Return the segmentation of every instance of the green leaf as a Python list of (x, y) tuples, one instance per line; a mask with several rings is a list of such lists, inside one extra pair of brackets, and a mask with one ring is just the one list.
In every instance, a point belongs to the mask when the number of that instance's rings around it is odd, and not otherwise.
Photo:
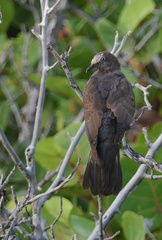
[(118, 24), (118, 29), (122, 32), (124, 33), (128, 31), (129, 30), (134, 31), (135, 29), (139, 24), (148, 14), (152, 12), (155, 6), (155, 4), (153, 0), (142, 1), (140, 0), (133, 0), (128, 3), (126, 3), (120, 14)]
[[(60, 206), (60, 197), (55, 196), (55, 197), (52, 198), (46, 202), (44, 209), (46, 213), (47, 214), (52, 215), (53, 219), (54, 220), (59, 214), (61, 209)], [(59, 220), (62, 223), (67, 226), (69, 225), (69, 216), (71, 211), (73, 207), (72, 203), (67, 199), (66, 198), (62, 198), (62, 205), (63, 211)], [(48, 219), (47, 217), (46, 219)]]
[[(74, 232), (73, 232), (69, 223), (69, 217), (70, 213), (73, 208), (73, 206), (71, 202), (67, 199), (66, 198), (62, 198), (62, 211), (63, 209), (61, 216), (58, 220), (54, 226), (54, 232), (57, 239), (64, 239), (71, 240), (71, 236), (74, 235)], [(46, 201), (46, 203), (42, 210), (42, 214), (44, 218), (46, 221), (47, 226), (48, 226), (59, 216), (61, 208), (60, 207), (60, 197), (54, 196), (56, 197), (52, 197), (50, 200)]]
[(9, 105), (5, 102), (3, 103), (1, 103), (0, 108), (0, 125), (2, 126), (3, 130), (5, 130), (7, 126), (9, 117), (10, 110)]
[(135, 213), (130, 211), (127, 211), (123, 214), (122, 219), (122, 225), (124, 233), (125, 234), (126, 240), (145, 240), (145, 230), (144, 217), (142, 216), (140, 216)]
[[(67, 78), (62, 76), (58, 77), (54, 76), (48, 76), (47, 81), (47, 89), (48, 89), (57, 93), (65, 97), (68, 97), (73, 98), (79, 101), (80, 101), (76, 93), (71, 88), (69, 85), (69, 82)], [(29, 79), (33, 82), (39, 84), (40, 84), (41, 77), (38, 75), (32, 73), (30, 74), (29, 75)]]
[(71, 215), (70, 218), (70, 222), (74, 230), (81, 238), (79, 239), (85, 240), (83, 239), (88, 239), (88, 237), (92, 231), (95, 225), (94, 221), (92, 221), (83, 217), (82, 217), (75, 215)]
[(114, 43), (115, 31), (115, 26), (111, 23), (113, 22), (108, 21), (107, 19), (101, 18), (101, 19), (97, 21), (95, 27), (96, 27), (96, 31), (98, 35), (98, 36), (102, 43), (105, 47), (105, 49), (107, 49), (109, 45), (110, 46), (112, 47)]
[(0, 25), (0, 33), (5, 32), (8, 28), (14, 17), (15, 13), (15, 11), (13, 3), (11, 0), (3, 1), (5, 0), (0, 0), (0, 10), (2, 13), (2, 23)]
[[(160, 28), (158, 38), (158, 46), (160, 51), (162, 52), (162, 28)], [(159, 24), (162, 24), (162, 20), (161, 23)]]
[[(81, 124), (72, 123), (62, 130), (57, 133), (54, 137), (49, 137), (38, 142), (36, 150), (36, 155), (35, 155), (38, 162), (46, 169), (50, 170), (56, 168), (64, 157), (70, 145), (70, 139), (67, 133), (70, 133), (70, 135), (74, 136), (77, 132)], [(78, 158), (82, 158), (83, 159), (88, 158), (89, 150), (88, 140), (84, 134), (77, 145), (73, 154), (72, 157), (71, 161), (74, 161), (75, 164)]]
[[(131, 72), (125, 68), (122, 68), (122, 71), (126, 77), (128, 81), (132, 84), (136, 82), (138, 82), (137, 77)], [(141, 98), (140, 93), (141, 93), (139, 89), (135, 87), (134, 89), (133, 87), (133, 91), (135, 95), (135, 100), (136, 106), (140, 106), (139, 105), (141, 102)]]
[(40, 47), (38, 43), (37, 39), (32, 39), (31, 43), (29, 44), (28, 53), (28, 58), (30, 66), (31, 67), (32, 67), (37, 63), (40, 58), (40, 52), (39, 47)]
[(45, 139), (39, 141), (36, 148), (36, 152), (35, 157), (37, 162), (44, 168), (48, 170), (51, 170), (57, 168), (60, 163), (61, 157), (59, 157), (59, 156), (55, 150), (54, 143), (54, 139), (53, 137), (49, 137)]

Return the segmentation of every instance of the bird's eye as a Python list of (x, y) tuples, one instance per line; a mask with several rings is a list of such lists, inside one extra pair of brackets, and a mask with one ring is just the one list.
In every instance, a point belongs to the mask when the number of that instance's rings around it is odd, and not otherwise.
[(105, 57), (103, 55), (101, 58), (102, 61), (105, 61)]

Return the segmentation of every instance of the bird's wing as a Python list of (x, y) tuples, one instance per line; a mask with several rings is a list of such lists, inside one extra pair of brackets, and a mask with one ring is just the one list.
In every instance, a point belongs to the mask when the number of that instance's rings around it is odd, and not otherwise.
[(112, 118), (116, 117), (117, 121), (117, 131), (116, 142), (119, 142), (122, 138), (125, 131), (129, 128), (131, 123), (133, 119), (135, 109), (134, 106), (134, 95), (131, 84), (127, 80), (123, 74), (119, 71), (114, 73), (107, 73), (103, 75), (94, 74), (87, 83), (85, 88), (83, 97), (84, 107), (84, 114), (86, 125), (86, 129), (89, 141), (92, 147), (96, 148), (97, 144), (98, 132), (100, 127), (104, 112), (105, 112), (109, 109), (111, 110), (109, 116)]
[[(106, 106), (112, 111), (114, 115), (117, 119), (117, 132), (116, 141), (118, 142), (122, 139), (124, 132), (130, 128), (130, 124), (132, 123), (135, 111), (134, 100), (134, 95), (131, 84), (128, 81), (123, 74), (119, 71), (112, 76), (112, 78), (114, 81), (111, 85), (111, 90), (108, 92)], [(109, 84), (108, 81), (105, 81), (105, 87)]]
[(96, 148), (97, 144), (98, 130), (99, 129), (101, 125), (101, 121), (103, 116), (103, 108), (107, 109), (106, 108), (106, 102), (104, 98), (103, 100), (100, 93), (98, 90), (98, 77), (96, 76), (92, 76), (85, 86), (83, 97), (84, 109), (84, 116), (86, 124), (86, 130), (89, 141), (91, 145), (91, 147)]

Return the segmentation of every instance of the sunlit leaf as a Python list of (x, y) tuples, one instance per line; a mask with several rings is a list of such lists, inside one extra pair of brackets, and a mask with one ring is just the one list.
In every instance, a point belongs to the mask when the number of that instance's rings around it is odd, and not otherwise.
[(109, 21), (106, 19), (102, 18), (97, 21), (95, 27), (96, 25), (96, 31), (98, 35), (98, 36), (102, 43), (105, 47), (105, 49), (107, 49), (109, 45), (110, 46), (112, 47), (114, 42), (115, 32), (115, 26)]
[(118, 29), (122, 32), (124, 33), (128, 31), (129, 30), (134, 31), (135, 29), (138, 25), (148, 14), (152, 12), (155, 6), (155, 4), (153, 0), (147, 0), (147, 5), (145, 1), (137, 0), (132, 0), (127, 3), (127, 1), (119, 17), (118, 25)]
[(1, 32), (7, 31), (8, 28), (14, 17), (15, 13), (14, 5), (12, 1), (13, 0), (8, 0), (6, 1), (0, 0), (0, 10), (2, 13), (2, 23), (0, 25), (0, 32), (3, 33)]
[(127, 211), (123, 214), (122, 219), (123, 219), (122, 223), (123, 229), (126, 239), (127, 240), (145, 240), (145, 230), (144, 217), (142, 216), (140, 216), (133, 212)]
[(82, 238), (79, 239), (85, 240), (83, 239), (88, 239), (88, 237), (92, 231), (95, 225), (95, 222), (85, 218), (75, 215), (71, 215), (70, 218), (70, 222), (75, 232)]

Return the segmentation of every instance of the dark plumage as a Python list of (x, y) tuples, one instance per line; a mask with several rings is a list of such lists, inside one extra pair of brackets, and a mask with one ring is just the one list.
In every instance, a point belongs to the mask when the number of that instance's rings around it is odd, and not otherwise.
[(116, 57), (108, 52), (100, 52), (95, 55), (91, 62), (91, 66), (86, 70), (88, 71), (94, 68), (97, 70), (90, 78), (85, 87), (83, 96), (84, 110), (84, 114), (86, 126), (86, 130), (91, 149), (90, 156), (84, 175), (83, 182), (83, 188), (86, 189), (90, 188), (93, 195), (101, 194), (106, 196), (112, 194), (117, 195), (122, 187), (122, 173), (119, 161), (119, 145), (126, 130), (128, 130), (133, 119), (135, 110), (134, 103), (134, 96), (131, 85), (120, 70), (120, 65)]

